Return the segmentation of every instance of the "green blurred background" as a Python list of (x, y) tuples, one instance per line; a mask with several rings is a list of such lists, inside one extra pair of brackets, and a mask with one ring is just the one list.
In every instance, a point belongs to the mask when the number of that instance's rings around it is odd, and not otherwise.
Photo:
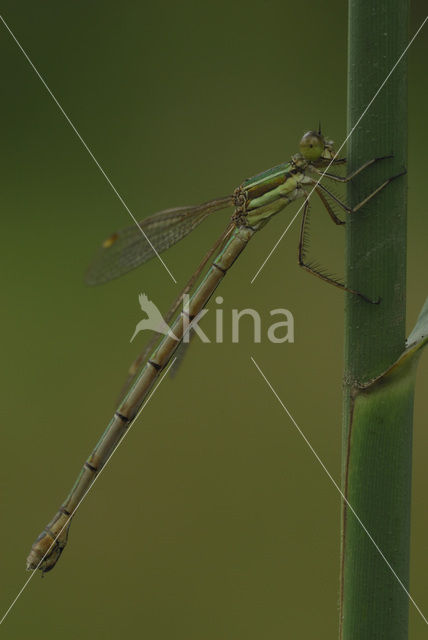
[[(295, 317), (295, 344), (254, 344), (248, 322), (239, 344), (230, 344), (230, 329), (226, 328), (224, 345), (194, 343), (176, 379), (166, 379), (79, 510), (71, 529), (69, 545), (55, 570), (43, 580), (35, 576), (1, 628), (5, 638), (118, 638), (233, 640), (337, 637), (340, 505), (338, 494), (249, 360), (254, 356), (335, 478), (340, 478), (343, 295), (297, 268), (297, 226), (290, 231), (253, 285), (249, 281), (293, 215), (286, 209), (254, 241), (221, 286), (226, 319), (233, 309), (256, 308), (268, 326), (270, 308), (287, 307)], [(241, 180), (290, 157), (302, 133), (322, 121), (324, 131), (340, 143), (346, 134), (346, 73), (347, 13), (344, 1), (294, 3), (194, 2), (36, 2), (3, 0), (2, 14), (137, 218), (170, 206), (196, 203), (230, 193)], [(57, 509), (111, 415), (129, 363), (144, 344), (142, 333), (132, 345), (128, 341), (141, 314), (136, 295), (143, 290), (165, 312), (178, 290), (158, 260), (106, 286), (90, 290), (83, 285), (83, 272), (102, 239), (131, 220), (5, 29), (0, 27), (2, 86), (2, 296), (1, 599), (2, 615), (25, 581), (24, 562), (33, 540)], [(426, 213), (426, 73), (427, 27), (409, 51), (409, 221), (408, 328), (412, 326), (427, 293), (426, 263), (428, 223)], [(427, 407), (428, 361), (421, 361), (416, 399), (412, 535), (411, 593), (426, 615), (428, 610)], [(224, 211), (164, 256), (181, 286), (231, 214)], [(323, 216), (314, 216), (313, 250), (325, 265), (341, 269), (344, 235)], [(426, 626), (411, 607), (411, 639), (426, 637)], [(423, 2), (413, 2), (410, 29), (413, 33), (424, 18)], [(202, 326), (213, 336), (214, 312)]]

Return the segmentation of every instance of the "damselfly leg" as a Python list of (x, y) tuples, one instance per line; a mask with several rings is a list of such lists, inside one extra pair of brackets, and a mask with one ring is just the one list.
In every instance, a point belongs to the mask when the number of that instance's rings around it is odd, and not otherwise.
[[(330, 275), (316, 264), (307, 261), (307, 252), (308, 242), (307, 231), (309, 212), (309, 202), (307, 199), (304, 206), (300, 230), (298, 253), (298, 262), (300, 266), (310, 273), (318, 277), (324, 281), (347, 292), (357, 295), (367, 302), (374, 304), (378, 304), (381, 299), (373, 300), (362, 293), (347, 287), (344, 283)], [(346, 222), (340, 219), (335, 213), (327, 198), (329, 198), (337, 205), (347, 213), (352, 214), (358, 211), (395, 179), (407, 173), (403, 171), (386, 180), (367, 196), (353, 207), (350, 207), (321, 183), (314, 180), (315, 190), (319, 196), (332, 221), (337, 225), (342, 225)], [(362, 165), (350, 174), (344, 177), (340, 176), (315, 168), (314, 172), (321, 176), (334, 181), (342, 183), (348, 183), (360, 173), (377, 162), (384, 159), (390, 158), (393, 156), (383, 156), (368, 161)], [(332, 164), (344, 164), (344, 158), (339, 161)]]

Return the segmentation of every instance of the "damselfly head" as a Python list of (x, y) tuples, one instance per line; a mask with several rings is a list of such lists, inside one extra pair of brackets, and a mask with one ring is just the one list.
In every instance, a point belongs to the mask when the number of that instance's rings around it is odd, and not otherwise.
[(318, 160), (322, 156), (325, 146), (324, 137), (320, 134), (314, 131), (309, 131), (305, 133), (300, 142), (300, 151), (303, 157), (308, 161), (314, 161)]
[(332, 141), (325, 138), (320, 132), (308, 131), (302, 138), (300, 142), (300, 151), (305, 160), (316, 163), (318, 161), (330, 160), (335, 157), (335, 153)]

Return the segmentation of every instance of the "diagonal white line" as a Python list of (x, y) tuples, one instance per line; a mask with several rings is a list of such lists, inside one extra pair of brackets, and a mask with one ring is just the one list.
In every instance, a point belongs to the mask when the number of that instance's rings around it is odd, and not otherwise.
[[(75, 510), (73, 512), (73, 517), (103, 471), (120, 445), (125, 439), (129, 432), (141, 413), (155, 393), (173, 365), (176, 360), (176, 357), (174, 357), (164, 372), (156, 385), (152, 390), (132, 421), (122, 438), (117, 444), (101, 469), (76, 506)], [(2, 624), (16, 603), (39, 568), (44, 559), (49, 553), (64, 529), (70, 522), (70, 518), (65, 525), (61, 529), (54, 539), (52, 543), (28, 578), (3, 615), (0, 620), (0, 625)]]
[(106, 173), (83, 138), (55, 96), (40, 73), (31, 60), (29, 56), (20, 43), (2, 16), (0, 14), (0, 19), (11, 36), (26, 59), (38, 77), (53, 100), (63, 115), (98, 168), (119, 200), (143, 235), (162, 264), (176, 285), (177, 282), (173, 275), (139, 223)]
[[(383, 88), (398, 65), (401, 61), (416, 38), (424, 26), (428, 19), (427, 15), (417, 30), (402, 53), (397, 60), (384, 80), (379, 87), (349, 133), (336, 152), (338, 157), (340, 152), (347, 142)], [(258, 276), (296, 219), (304, 206), (305, 202), (304, 202), (274, 245), (269, 253), (251, 280), (252, 285)], [(307, 199), (309, 199), (324, 176), (322, 174), (310, 192)], [(334, 157), (324, 171), (327, 172), (334, 161)]]
[(279, 403), (282, 407), (311, 451), (338, 492), (343, 500), (351, 511), (366, 534), (392, 573), (405, 593), (424, 621), (428, 626), (428, 621), (417, 604), (412, 597), (404, 584), (397, 574), (368, 530), (348, 500), (320, 457), (287, 408), (260, 367), (252, 356), (250, 356), (253, 363)]

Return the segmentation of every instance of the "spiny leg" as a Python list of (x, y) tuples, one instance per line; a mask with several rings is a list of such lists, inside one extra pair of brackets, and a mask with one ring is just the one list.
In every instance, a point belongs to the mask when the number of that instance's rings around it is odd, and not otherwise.
[(347, 163), (347, 161), (346, 157), (341, 157), (343, 158), (336, 158), (332, 160), (331, 166), (343, 165)]
[(320, 183), (316, 183), (316, 189), (320, 189), (326, 193), (333, 200), (345, 211), (351, 214), (356, 212), (366, 204), (389, 184), (394, 180), (399, 177), (406, 174), (406, 171), (403, 171), (389, 178), (380, 185), (372, 192), (356, 205), (352, 208), (348, 206), (344, 203), (324, 186)]
[(330, 204), (322, 191), (319, 187), (319, 185), (315, 187), (316, 194), (317, 193), (321, 200), (331, 219), (336, 225), (344, 225), (345, 221), (340, 219), (334, 212)]
[(345, 284), (329, 276), (318, 269), (315, 266), (305, 262), (305, 246), (307, 246), (307, 227), (309, 207), (309, 200), (306, 198), (303, 211), (299, 237), (298, 260), (298, 264), (307, 271), (324, 281), (343, 290), (356, 295), (360, 297), (367, 302), (373, 304), (378, 304), (381, 300), (374, 301), (363, 294), (344, 285)]
[[(378, 157), (369, 160), (348, 175), (344, 177), (335, 175), (328, 172), (325, 172), (318, 168), (314, 167), (315, 170), (318, 174), (338, 182), (347, 183), (367, 168), (377, 162), (381, 160), (388, 159), (394, 157), (391, 155), (384, 156)], [(334, 162), (334, 164), (342, 164), (342, 160), (346, 159), (340, 159), (340, 162)]]

